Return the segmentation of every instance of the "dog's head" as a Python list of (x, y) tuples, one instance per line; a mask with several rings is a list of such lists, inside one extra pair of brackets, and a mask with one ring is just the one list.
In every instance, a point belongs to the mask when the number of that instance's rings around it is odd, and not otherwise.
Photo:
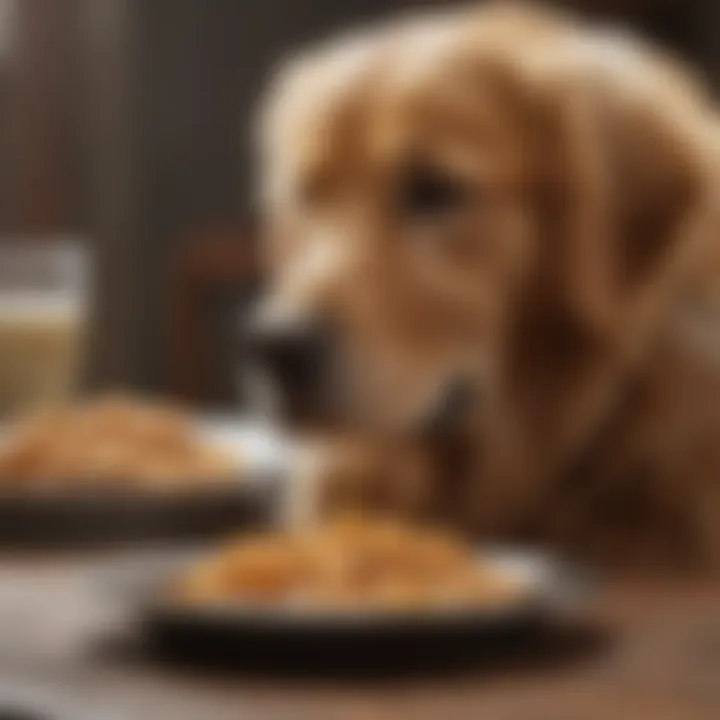
[(297, 411), (329, 409), (335, 419), (398, 429), (422, 426), (443, 414), (459, 398), (486, 409), (520, 406), (541, 425), (549, 410), (577, 394), (581, 376), (637, 352), (650, 327), (652, 310), (667, 295), (693, 242), (686, 224), (707, 183), (702, 155), (705, 109), (683, 74), (637, 44), (580, 28), (570, 21), (534, 11), (495, 8), (405, 20), (346, 40), (294, 60), (277, 82), (264, 113), (264, 197), (268, 220), (269, 291), (257, 317), (263, 355), (283, 379)]

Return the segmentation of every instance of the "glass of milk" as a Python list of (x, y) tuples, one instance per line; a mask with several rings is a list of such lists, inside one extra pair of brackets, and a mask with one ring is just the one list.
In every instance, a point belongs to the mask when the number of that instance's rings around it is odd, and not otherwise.
[(0, 240), (0, 417), (6, 418), (38, 405), (65, 400), (73, 394), (80, 379), (88, 317), (90, 274), (89, 260), (83, 244), (76, 239), (60, 237), (43, 238), (27, 237), (15, 240)]

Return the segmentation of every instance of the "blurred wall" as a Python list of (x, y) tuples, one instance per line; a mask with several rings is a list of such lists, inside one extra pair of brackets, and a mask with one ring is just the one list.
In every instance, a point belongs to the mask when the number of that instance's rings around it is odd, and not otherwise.
[(138, 0), (136, 8), (139, 92), (137, 96), (142, 187), (140, 208), (143, 251), (142, 321), (138, 329), (138, 381), (147, 387), (162, 388), (167, 376), (163, 343), (166, 321), (173, 308), (167, 308), (168, 262), (192, 230), (240, 216), (252, 208), (252, 169), (250, 142), (253, 110), (270, 68), (292, 48), (333, 29), (401, 6), (431, 4), (398, 0), (315, 0), (311, 3), (288, 0), (256, 0), (250, 3), (233, 0)]

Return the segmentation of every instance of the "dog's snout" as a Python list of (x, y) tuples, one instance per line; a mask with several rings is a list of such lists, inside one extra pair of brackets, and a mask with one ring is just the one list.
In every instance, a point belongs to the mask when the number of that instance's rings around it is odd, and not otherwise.
[(293, 420), (309, 416), (320, 404), (320, 398), (324, 391), (324, 379), (328, 373), (327, 367), (330, 353), (330, 339), (328, 330), (316, 322), (294, 320), (290, 322), (254, 323), (247, 336), (253, 361), (267, 374), (275, 389), (285, 418)]

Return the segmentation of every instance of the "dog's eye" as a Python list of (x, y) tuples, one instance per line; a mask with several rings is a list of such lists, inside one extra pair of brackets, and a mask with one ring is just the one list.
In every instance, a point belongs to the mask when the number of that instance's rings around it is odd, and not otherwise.
[(466, 186), (461, 180), (439, 170), (422, 166), (417, 166), (410, 169), (403, 182), (400, 193), (400, 208), (404, 215), (412, 219), (432, 219), (460, 208), (466, 203), (468, 194)]

